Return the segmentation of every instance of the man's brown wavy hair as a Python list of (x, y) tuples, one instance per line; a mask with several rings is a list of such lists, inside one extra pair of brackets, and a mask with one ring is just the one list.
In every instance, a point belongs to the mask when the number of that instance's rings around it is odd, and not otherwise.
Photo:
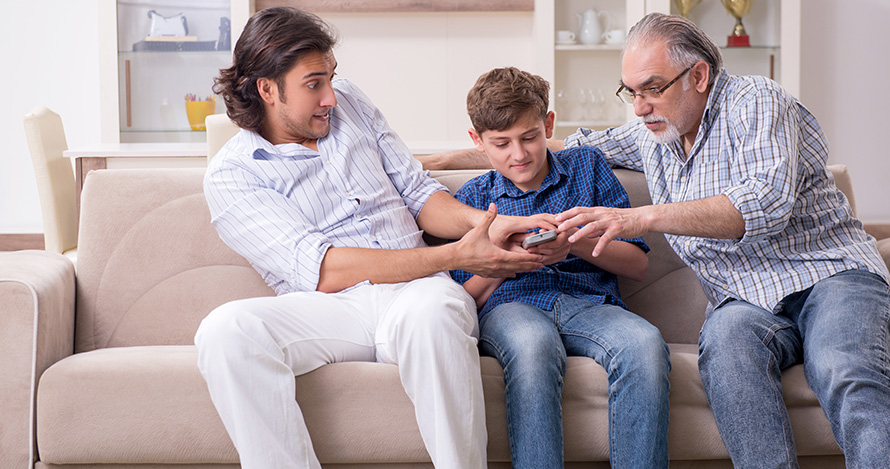
[(337, 43), (336, 33), (320, 18), (312, 14), (288, 7), (275, 7), (262, 10), (249, 19), (234, 49), (233, 66), (220, 70), (220, 75), (214, 79), (213, 91), (222, 97), (226, 105), (227, 114), (239, 127), (257, 132), (262, 129), (265, 119), (265, 110), (263, 101), (257, 89), (257, 79), (264, 78), (273, 79), (280, 90), (284, 92), (284, 76), (305, 54), (313, 52), (329, 53)]

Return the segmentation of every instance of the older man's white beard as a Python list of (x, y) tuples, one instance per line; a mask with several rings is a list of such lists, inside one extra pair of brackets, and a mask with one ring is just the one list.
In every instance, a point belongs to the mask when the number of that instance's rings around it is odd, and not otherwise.
[(670, 144), (680, 139), (680, 135), (678, 129), (672, 123), (662, 116), (647, 116), (642, 119), (646, 123), (665, 122), (665, 129), (658, 133), (650, 130), (650, 132), (654, 141), (659, 144)]

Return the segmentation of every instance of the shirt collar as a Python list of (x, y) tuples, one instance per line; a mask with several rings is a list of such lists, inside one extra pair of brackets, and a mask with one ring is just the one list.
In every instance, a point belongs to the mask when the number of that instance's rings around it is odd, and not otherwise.
[[(242, 129), (244, 136), (246, 146), (251, 149), (250, 154), (254, 160), (276, 160), (285, 158), (296, 159), (306, 159), (319, 156), (322, 146), (322, 142), (330, 136), (330, 133), (316, 142), (320, 151), (316, 151), (296, 143), (290, 143), (275, 145), (268, 141), (258, 133), (250, 130)], [(335, 108), (331, 110), (332, 120), (334, 115)]]
[(708, 100), (702, 120), (700, 131), (704, 131), (709, 130), (719, 113), (720, 104), (722, 100), (721, 97), (729, 81), (729, 76), (724, 68), (717, 76), (710, 92)]
[(558, 183), (562, 177), (568, 177), (568, 172), (562, 163), (554, 157), (548, 148), (547, 154), (549, 169), (548, 173), (537, 191), (532, 191), (524, 192), (520, 189), (510, 180), (498, 172), (494, 170), (494, 178), (493, 189), (498, 196), (506, 196), (515, 198), (527, 193), (543, 192), (547, 188)]

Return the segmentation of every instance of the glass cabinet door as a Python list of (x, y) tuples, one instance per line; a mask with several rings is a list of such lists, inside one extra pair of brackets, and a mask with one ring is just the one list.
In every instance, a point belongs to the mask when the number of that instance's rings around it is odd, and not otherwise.
[(232, 44), (229, 0), (191, 0), (187, 2), (156, 0), (117, 0), (118, 70), (120, 137), (121, 143), (172, 141), (177, 142), (204, 141), (203, 118), (205, 114), (224, 112), (224, 105), (212, 93), (213, 80), (221, 69), (230, 66)]

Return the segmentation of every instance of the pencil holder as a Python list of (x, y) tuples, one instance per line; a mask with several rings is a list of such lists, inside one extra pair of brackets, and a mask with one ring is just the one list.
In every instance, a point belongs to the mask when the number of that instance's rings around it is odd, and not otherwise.
[(205, 123), (206, 116), (214, 114), (216, 109), (216, 101), (215, 98), (203, 101), (187, 101), (185, 102), (188, 121), (192, 130), (206, 130)]

